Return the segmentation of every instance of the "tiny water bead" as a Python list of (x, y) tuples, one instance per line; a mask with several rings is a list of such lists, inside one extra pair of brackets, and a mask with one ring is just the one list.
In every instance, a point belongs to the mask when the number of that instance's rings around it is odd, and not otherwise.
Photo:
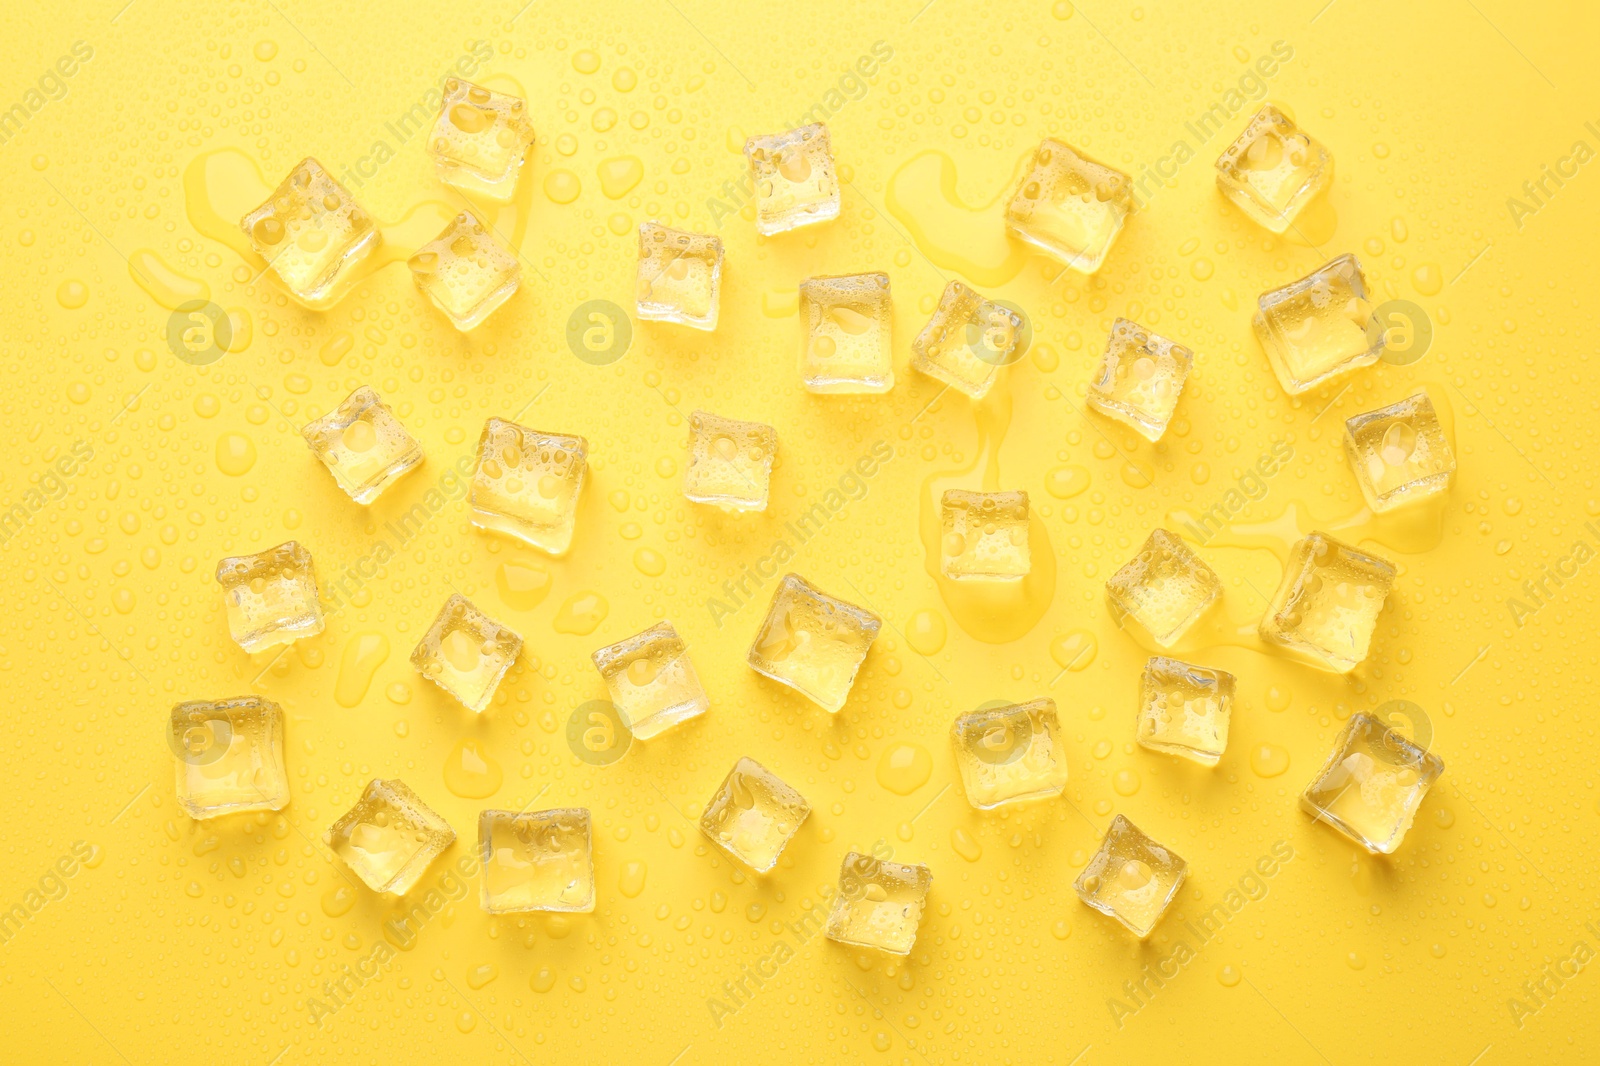
[(1252, 747), (1250, 753), (1250, 765), (1256, 775), (1263, 778), (1277, 777), (1288, 770), (1290, 763), (1290, 755), (1287, 749), (1275, 744), (1263, 742)]

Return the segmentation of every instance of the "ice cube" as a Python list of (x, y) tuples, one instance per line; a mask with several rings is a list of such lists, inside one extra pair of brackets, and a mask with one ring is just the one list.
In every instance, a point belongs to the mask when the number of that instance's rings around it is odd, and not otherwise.
[(809, 805), (801, 795), (752, 758), (741, 757), (707, 805), (699, 821), (700, 828), (716, 844), (731, 856), (759, 873), (769, 872), (775, 866), (782, 851), (810, 813)]
[(891, 292), (887, 273), (868, 273), (851, 275), (812, 277), (799, 283), (799, 318), (802, 330), (800, 368), (804, 386), (813, 393), (883, 393), (893, 388)]
[(288, 293), (304, 306), (318, 311), (330, 308), (358, 282), (362, 266), (383, 240), (375, 222), (354, 200), (350, 193), (310, 156), (298, 164), (267, 201), (241, 219), (241, 226), (255, 249), (283, 283)]
[(457, 593), (451, 595), (411, 655), (411, 663), (420, 673), (472, 711), (481, 713), (487, 708), (500, 681), (520, 652), (523, 642), (519, 635), (485, 615), (463, 596)]
[(1303, 393), (1333, 378), (1376, 362), (1384, 348), (1382, 333), (1368, 329), (1375, 310), (1361, 266), (1353, 255), (1346, 254), (1334, 259), (1307, 276), (1281, 288), (1260, 295), (1252, 324), (1255, 334), (1284, 390), (1291, 394)]
[(801, 226), (833, 220), (840, 212), (840, 188), (835, 176), (828, 131), (825, 125), (816, 123), (783, 133), (753, 137), (746, 141), (744, 152), (749, 162), (756, 196), (756, 226), (759, 233), (769, 237)]
[(459, 331), (466, 332), (476, 327), (515, 293), (520, 283), (520, 268), (516, 256), (501, 245), (482, 223), (469, 212), (461, 212), (435, 240), (422, 246), (408, 261), (416, 285)]
[(545, 911), (562, 912), (593, 912), (595, 904), (590, 811), (581, 807), (524, 813), (502, 810), (482, 810), (479, 821), (479, 852), (482, 871), (481, 906), (489, 915)]
[(754, 670), (801, 693), (831, 713), (843, 708), (858, 671), (882, 623), (875, 614), (827, 594), (792, 573), (784, 576), (774, 595), (767, 616), (748, 653), (747, 662)]
[(1375, 512), (1386, 512), (1448, 491), (1456, 466), (1455, 457), (1428, 394), (1420, 389), (1407, 398), (1385, 407), (1346, 420), (1345, 449), (1367, 504)]
[(581, 437), (547, 433), (492, 417), (486, 422), (479, 446), (479, 463), (469, 493), (473, 525), (519, 539), (553, 556), (563, 556), (570, 547), (579, 497), (586, 478), (587, 441)]
[(311, 553), (293, 540), (257, 554), (223, 558), (217, 565), (216, 580), (224, 589), (224, 600), (231, 636), (246, 652), (253, 653), (320, 633), (325, 628)]
[(403, 896), (416, 884), (431, 863), (454, 843), (455, 833), (446, 821), (424, 804), (412, 790), (399, 779), (370, 781), (358, 802), (327, 831), (326, 842), (335, 854), (374, 891)]
[(644, 741), (676, 725), (705, 713), (710, 705), (683, 642), (669, 622), (662, 622), (632, 637), (594, 652), (591, 657), (609, 690), (613, 704), (623, 716), (633, 736)]
[(191, 818), (202, 819), (243, 811), (280, 810), (290, 802), (290, 787), (284, 759), (284, 715), (278, 704), (258, 696), (245, 696), (213, 701), (203, 700), (182, 702), (172, 708), (169, 743), (176, 756), (176, 793), (178, 803)]
[(1426, 793), (1445, 769), (1441, 759), (1367, 713), (1357, 713), (1349, 720), (1324, 766), (1300, 797), (1301, 808), (1312, 817), (1328, 823), (1374, 854), (1391, 854), (1400, 846)]
[(1160, 441), (1175, 410), (1193, 359), (1193, 352), (1126, 319), (1117, 318), (1113, 324), (1098, 374), (1088, 385), (1087, 403), (1102, 413), (1129, 425), (1151, 442)]
[(528, 148), (535, 142), (535, 133), (528, 116), (524, 99), (501, 93), (452, 77), (445, 82), (443, 101), (428, 144), (439, 181), (500, 203), (511, 201)]
[(1216, 160), (1218, 186), (1250, 219), (1278, 234), (1288, 229), (1304, 206), (1326, 187), (1332, 179), (1333, 164), (1331, 155), (1276, 107), (1268, 103), (1255, 114), (1243, 132)]
[(1293, 546), (1279, 586), (1260, 624), (1260, 634), (1265, 641), (1286, 648), (1297, 659), (1331, 672), (1348, 673), (1366, 658), (1379, 615), (1396, 577), (1396, 569), (1387, 561), (1315, 531)]
[(777, 446), (776, 429), (761, 423), (739, 421), (696, 410), (690, 416), (690, 456), (685, 479), (684, 495), (692, 502), (714, 505), (728, 511), (765, 511), (768, 502), (770, 478)]
[(1015, 705), (986, 705), (958, 717), (951, 727), (956, 759), (968, 801), (973, 807), (986, 810), (1005, 804), (1046, 798), (1062, 794), (1068, 778), (1068, 763), (1054, 701), (1046, 697)]
[(989, 301), (960, 282), (952, 280), (948, 283), (932, 316), (913, 342), (911, 366), (914, 370), (944, 382), (975, 399), (981, 399), (993, 384), (1000, 368), (1012, 362), (1023, 331), (1022, 317), (1003, 305)]
[(1148, 937), (1172, 901), (1187, 875), (1187, 862), (1149, 837), (1120, 813), (1115, 817), (1099, 847), (1074, 884), (1080, 899), (1094, 909), (1113, 917), (1141, 939)]
[(353, 392), (331, 412), (303, 427), (302, 434), (312, 451), (330, 471), (339, 487), (359, 504), (371, 504), (388, 485), (423, 461), (421, 444), (411, 436), (371, 386), (362, 386)]
[(945, 577), (957, 580), (1019, 580), (1031, 571), (1028, 497), (1026, 491), (980, 492), (952, 489), (944, 492), (941, 502), (942, 533), (941, 542), (941, 571)]
[(1162, 648), (1174, 646), (1220, 597), (1223, 588), (1215, 572), (1178, 537), (1163, 528), (1154, 529), (1136, 556), (1113, 575), (1106, 585), (1112, 613), (1120, 627), (1133, 622)]
[(1093, 274), (1099, 269), (1133, 208), (1132, 183), (1127, 174), (1090, 159), (1059, 140), (1046, 138), (1035, 151), (1030, 166), (1006, 208), (1006, 228), (1011, 234), (1084, 274)]
[(1147, 749), (1184, 757), (1209, 767), (1217, 764), (1227, 745), (1235, 678), (1229, 673), (1158, 656), (1149, 659), (1143, 673), (1141, 685), (1141, 703), (1136, 732), (1138, 742)]
[(925, 865), (887, 862), (852, 850), (844, 858), (841, 869), (839, 891), (834, 898), (825, 931), (827, 938), (843, 944), (877, 950), (896, 955), (908, 955), (914, 943), (932, 881), (931, 870)]
[(718, 321), (721, 277), (724, 257), (723, 245), (720, 238), (673, 229), (647, 221), (640, 226), (636, 308), (639, 319), (671, 322), (707, 331), (714, 330)]

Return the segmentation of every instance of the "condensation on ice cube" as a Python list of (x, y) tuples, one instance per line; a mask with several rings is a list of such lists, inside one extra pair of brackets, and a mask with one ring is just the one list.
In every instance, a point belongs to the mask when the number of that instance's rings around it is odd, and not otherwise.
[(1029, 503), (1026, 491), (985, 492), (951, 489), (944, 492), (941, 499), (941, 573), (952, 580), (1020, 580), (1031, 572), (1031, 551), (1029, 541)]
[(1186, 877), (1188, 864), (1178, 855), (1149, 837), (1123, 815), (1117, 814), (1099, 847), (1074, 884), (1081, 900), (1090, 907), (1114, 918), (1141, 939), (1148, 937), (1170, 904)]
[(490, 915), (535, 912), (592, 912), (595, 907), (595, 894), (590, 811), (581, 807), (531, 812), (486, 809), (480, 813), (478, 842), (481, 871), (481, 906)]
[(828, 938), (839, 943), (903, 956), (909, 954), (914, 943), (933, 878), (927, 865), (887, 862), (873, 855), (850, 851), (843, 860), (838, 891), (833, 900), (825, 931)]
[(810, 813), (810, 806), (799, 793), (753, 759), (741, 757), (707, 805), (699, 821), (700, 828), (717, 846), (735, 859), (759, 873), (769, 872), (777, 864), (780, 854)]
[(1326, 149), (1302, 130), (1276, 106), (1264, 103), (1240, 135), (1216, 160), (1217, 182), (1222, 192), (1252, 220), (1278, 234), (1286, 231), (1303, 208), (1330, 184), (1333, 172), (1333, 159)]
[(321, 633), (324, 623), (311, 553), (293, 540), (257, 554), (223, 558), (217, 565), (216, 580), (223, 587), (225, 608), (232, 639), (250, 654)]
[(169, 745), (176, 758), (176, 794), (178, 803), (192, 819), (205, 819), (238, 812), (282, 809), (290, 802), (290, 786), (284, 759), (284, 714), (277, 703), (259, 696), (246, 696), (227, 699), (187, 701), (173, 706), (169, 722)]
[(1354, 416), (1346, 421), (1345, 449), (1368, 507), (1380, 513), (1425, 500), (1448, 490), (1457, 464), (1447, 436), (1426, 390), (1420, 390), (1389, 406)]
[(462, 212), (432, 241), (419, 248), (407, 261), (416, 285), (459, 331), (466, 332), (479, 325), (517, 291), (520, 283), (520, 266), (516, 257), (470, 212)]
[(525, 100), (452, 77), (445, 82), (441, 108), (427, 144), (439, 181), (502, 204), (511, 200), (529, 147), (535, 142), (535, 132), (529, 120)]
[(776, 430), (768, 425), (725, 418), (705, 411), (695, 411), (689, 417), (690, 436), (689, 445), (690, 455), (685, 477), (684, 496), (693, 502), (713, 505), (728, 511), (764, 511), (768, 504), (771, 474), (778, 442)]
[(882, 393), (891, 390), (895, 381), (892, 358), (892, 308), (889, 276), (883, 273), (812, 277), (801, 282), (797, 290), (801, 336), (800, 371), (805, 388), (814, 393)]
[(1252, 322), (1254, 332), (1285, 392), (1301, 394), (1334, 378), (1377, 362), (1385, 346), (1382, 331), (1370, 328), (1375, 310), (1362, 268), (1355, 256), (1345, 253), (1301, 279), (1261, 295)]
[(1113, 575), (1106, 586), (1113, 617), (1125, 629), (1130, 622), (1162, 648), (1173, 647), (1221, 596), (1222, 586), (1215, 572), (1177, 536), (1162, 528), (1154, 529), (1136, 556)]
[(1001, 368), (1019, 359), (1024, 326), (1021, 316), (1008, 307), (986, 299), (959, 281), (949, 281), (930, 319), (912, 343), (912, 369), (950, 385), (974, 399), (981, 399), (991, 388)]
[(370, 504), (393, 482), (423, 461), (423, 450), (373, 388), (361, 385), (330, 413), (307, 424), (301, 432), (309, 447), (328, 469), (341, 489), (359, 504)]
[(640, 224), (637, 272), (636, 312), (641, 320), (670, 322), (708, 331), (715, 330), (718, 321), (724, 252), (722, 241), (718, 237), (677, 230), (652, 222)]
[(1094, 274), (1103, 263), (1133, 207), (1132, 182), (1126, 174), (1091, 159), (1061, 141), (1049, 137), (1040, 144), (1006, 209), (1006, 228), (1012, 235), (1084, 274)]
[(312, 157), (301, 160), (267, 201), (241, 219), (241, 226), (253, 246), (295, 300), (314, 311), (330, 308), (355, 285), (362, 273), (361, 267), (383, 240), (374, 220), (357, 204), (351, 194)]
[(833, 220), (840, 210), (840, 189), (835, 173), (828, 130), (824, 124), (816, 123), (783, 133), (753, 137), (746, 142), (744, 151), (750, 166), (756, 201), (756, 226), (759, 233), (770, 237), (801, 226)]
[(1260, 624), (1260, 635), (1269, 643), (1286, 649), (1294, 658), (1332, 672), (1349, 673), (1367, 657), (1377, 621), (1397, 574), (1393, 565), (1387, 561), (1315, 531), (1293, 546), (1280, 584)]
[(1230, 673), (1159, 656), (1148, 659), (1141, 681), (1141, 704), (1135, 734), (1139, 744), (1148, 749), (1187, 758), (1206, 766), (1215, 766), (1226, 749), (1236, 678)]
[(478, 466), (469, 491), (473, 525), (515, 538), (556, 557), (565, 555), (571, 545), (579, 496), (586, 480), (588, 443), (584, 438), (543, 432), (497, 418), (489, 418), (480, 439)]
[(843, 708), (860, 667), (881, 626), (880, 618), (871, 612), (831, 596), (791, 573), (784, 576), (775, 593), (767, 616), (748, 653), (747, 662), (755, 671), (794, 689), (831, 713)]
[(1391, 854), (1400, 846), (1428, 789), (1445, 770), (1441, 759), (1365, 712), (1352, 715), (1324, 766), (1302, 795), (1299, 804), (1311, 817), (1329, 824), (1374, 854)]
[(431, 863), (454, 843), (455, 833), (447, 822), (424, 804), (416, 794), (401, 780), (374, 779), (369, 783), (357, 803), (326, 832), (325, 841), (335, 854), (374, 891), (394, 895), (404, 895), (416, 884)]
[(458, 593), (451, 595), (428, 630), (413, 650), (411, 662), (415, 669), (470, 710), (480, 713), (487, 708), (499, 683), (520, 652), (523, 642), (518, 634), (488, 617), (463, 596)]
[(710, 707), (684, 643), (670, 622), (662, 622), (632, 637), (594, 652), (591, 659), (607, 685), (614, 706), (623, 716), (633, 736), (645, 741), (676, 725), (705, 713)]
[(1004, 804), (1043, 799), (1062, 794), (1068, 778), (1068, 762), (1054, 701), (1044, 697), (1020, 704), (990, 704), (959, 716), (952, 725), (952, 744), (968, 802), (977, 809), (991, 809)]
[(1151, 442), (1160, 441), (1174, 413), (1193, 360), (1193, 351), (1149, 331), (1128, 319), (1119, 318), (1113, 323), (1098, 374), (1088, 384), (1087, 402), (1091, 407), (1132, 427)]

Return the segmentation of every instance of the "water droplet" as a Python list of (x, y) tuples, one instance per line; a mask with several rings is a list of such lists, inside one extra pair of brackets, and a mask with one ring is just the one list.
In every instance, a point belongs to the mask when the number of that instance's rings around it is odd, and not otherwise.
[(1253, 771), (1262, 778), (1271, 778), (1282, 774), (1289, 768), (1290, 756), (1286, 749), (1271, 743), (1262, 743), (1252, 748), (1250, 755), (1250, 763)]
[(481, 799), (494, 795), (503, 783), (503, 772), (499, 763), (489, 755), (484, 746), (475, 738), (462, 738), (445, 759), (443, 773), (445, 783), (452, 793), (464, 798)]
[(86, 285), (78, 280), (70, 279), (61, 283), (57, 290), (57, 298), (59, 305), (66, 309), (73, 310), (81, 308), (87, 303), (89, 296), (89, 291)]
[(963, 828), (956, 827), (951, 830), (951, 844), (956, 853), (969, 862), (976, 862), (982, 856), (982, 848), (978, 841)]
[(921, 655), (930, 656), (937, 653), (944, 647), (947, 637), (947, 625), (942, 615), (935, 610), (923, 608), (915, 611), (907, 621), (905, 635), (908, 644)]
[(1233, 987), (1239, 984), (1242, 975), (1238, 969), (1231, 964), (1225, 964), (1217, 970), (1217, 979), (1224, 987)]
[(357, 899), (355, 891), (347, 882), (339, 881), (321, 895), (321, 908), (328, 917), (339, 917), (349, 912), (354, 906)]
[(624, 863), (619, 879), (619, 890), (624, 897), (635, 898), (643, 891), (646, 882), (647, 870), (646, 864), (641, 861), (629, 861)]
[(216, 447), (216, 465), (223, 474), (235, 477), (244, 475), (254, 466), (257, 455), (255, 445), (249, 437), (239, 433), (229, 432), (221, 435), (218, 439)]
[(390, 651), (389, 641), (383, 634), (367, 632), (356, 635), (348, 640), (341, 656), (340, 666), (334, 693), (336, 702), (342, 707), (353, 708), (365, 698), (376, 670), (388, 658)]
[(908, 795), (928, 781), (932, 770), (932, 758), (927, 749), (918, 744), (908, 742), (894, 743), (886, 748), (879, 760), (876, 773), (877, 782), (887, 790), (898, 795)]
[(496, 570), (496, 583), (501, 599), (509, 606), (518, 610), (531, 610), (546, 598), (551, 588), (552, 578), (549, 566), (543, 561), (527, 556), (515, 556), (499, 564)]
[(556, 632), (574, 635), (590, 635), (609, 613), (609, 605), (606, 599), (596, 592), (582, 591), (568, 598), (560, 607), (552, 623)]
[(491, 964), (482, 964), (469, 969), (466, 980), (469, 987), (474, 990), (481, 989), (498, 977), (498, 968)]
[(1095, 659), (1098, 647), (1097, 640), (1093, 633), (1087, 630), (1075, 630), (1055, 638), (1050, 645), (1050, 654), (1059, 667), (1065, 670), (1078, 672), (1088, 667)]

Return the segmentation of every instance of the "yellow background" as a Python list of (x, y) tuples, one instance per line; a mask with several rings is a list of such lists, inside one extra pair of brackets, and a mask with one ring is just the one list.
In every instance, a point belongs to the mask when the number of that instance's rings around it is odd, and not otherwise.
[[(1174, 1052), (1206, 1062), (1582, 1062), (1592, 1058), (1594, 976), (1584, 969), (1532, 999), (1522, 985), (1596, 944), (1595, 563), (1570, 556), (1596, 516), (1593, 222), (1600, 169), (1587, 161), (1535, 203), (1522, 187), (1600, 137), (1592, 6), (1475, 0), (1156, 4), (727, 2), (338, 4), (70, 3), (9, 5), (0, 20), (0, 106), (21, 102), (25, 121), (0, 144), (0, 293), (4, 293), (0, 498), (8, 509), (80, 441), (94, 457), (3, 546), (0, 905), (43, 903), (0, 949), (1, 1058), (17, 1062), (1135, 1062)], [(1240, 678), (1229, 751), (1211, 772), (1136, 747), (1132, 719), (1144, 649), (1107, 619), (1102, 584), (1159, 522), (1218, 503), (1259, 456), (1287, 439), (1295, 457), (1202, 553), (1224, 578), (1226, 619), (1248, 631), (1278, 579), (1286, 542), (1315, 525), (1389, 555), (1402, 572), (1368, 661), (1348, 678), (1319, 673), (1234, 642), (1194, 653)], [(393, 262), (324, 315), (289, 304), (225, 230), (306, 154), (342, 175), (385, 141), (393, 152), (355, 192), (402, 252), (464, 204), (436, 182), (421, 142), (386, 130), (481, 39), (493, 53), (474, 77), (526, 97), (538, 137), (517, 203), (495, 217), (523, 257), (523, 290), (471, 337), (457, 335)], [(458, 830), (447, 864), (467, 856), (482, 807), (588, 806), (595, 816), (598, 910), (572, 919), (489, 920), (474, 883), (337, 1011), (312, 1020), (326, 982), (371, 955), (392, 908), (363, 889), (353, 900), (320, 835), (375, 775), (405, 779)], [(574, 548), (535, 604), (536, 556), (471, 528), (459, 497), (317, 636), (282, 656), (247, 657), (226, 635), (215, 560), (298, 538), (327, 582), (358, 559), (474, 445), (485, 417), (524, 410), (523, 423), (589, 438), (593, 463)], [(595, 367), (567, 348), (567, 316), (591, 298), (629, 305), (639, 221), (709, 230), (746, 135), (779, 130), (821, 103), (846, 186), (839, 220), (767, 242), (737, 213), (718, 220), (728, 250), (721, 323), (714, 335), (639, 323), (624, 359)], [(707, 606), (880, 439), (895, 456), (791, 563), (805, 577), (887, 620), (844, 711), (832, 717), (743, 665), (771, 587), (717, 626)], [(1253, 298), (1349, 250), (1384, 298), (1416, 302), (1435, 331), (1426, 356), (1290, 400), (1248, 333)], [(1008, 246), (996, 210), (1022, 158), (1046, 134), (1138, 176), (1186, 138), (1197, 151), (1133, 218), (1099, 275), (1084, 280)], [(1397, 699), (1415, 702), (1447, 768), (1397, 856), (1374, 860), (1298, 811), (1295, 801), (1349, 714)], [(1219, 198), (1210, 164), (1248, 112), (1203, 145), (1187, 132), (1277, 41), (1293, 50), (1265, 86), (1336, 158), (1334, 188), (1293, 240), (1273, 238)], [(918, 525), (930, 493), (987, 476), (1029, 493), (1056, 570), (1035, 611), (977, 622), (930, 578)], [(281, 816), (192, 823), (177, 810), (163, 726), (174, 701), (249, 692), (285, 706), (293, 800)], [(712, 712), (602, 767), (575, 758), (564, 732), (573, 710), (605, 693), (588, 653), (666, 617), (678, 624), (709, 693)], [(1400, 398), (1423, 382), (1448, 406), (1460, 467), (1446, 506), (1409, 522), (1368, 525), (1339, 440), (1341, 419)], [(793, 288), (805, 276), (887, 270), (895, 296), (897, 387), (884, 397), (810, 397), (798, 384)], [(983, 700), (1056, 699), (1072, 765), (1065, 799), (983, 816), (964, 803), (946, 734), (952, 717)], [(853, 844), (931, 865), (936, 880), (912, 957), (897, 964), (789, 933)], [(1035, 342), (981, 410), (908, 370), (909, 342), (951, 276), (1027, 310)], [(1200, 353), (1172, 430), (1158, 447), (1082, 409), (1084, 387), (1115, 315), (1134, 317)], [(370, 382), (425, 445), (429, 461), (365, 510), (345, 498), (299, 437), (299, 425)], [(709, 851), (691, 819), (742, 754), (758, 758), (808, 797), (815, 812), (769, 878), (743, 878)], [(1071, 880), (1119, 811), (1191, 863), (1179, 901), (1144, 947), (1075, 899)], [(523, 634), (528, 647), (487, 714), (474, 718), (412, 672), (409, 650), (453, 588)], [(686, 414), (698, 407), (777, 426), (781, 454), (766, 515), (727, 519), (681, 498)], [(1278, 844), (1294, 857), (1138, 1011), (1126, 991)], [(235, 352), (200, 368), (167, 348), (168, 302), (203, 293), (236, 316)], [(445, 783), (466, 739), (504, 773), (491, 798), (462, 798)], [(884, 754), (907, 743), (931, 754), (931, 777), (905, 796), (878, 784)], [(594, 592), (609, 608), (591, 634), (557, 633), (560, 606)], [(1560, 563), (1570, 576), (1519, 626), (1507, 601)], [(388, 644), (370, 684), (338, 683), (347, 648)], [(878, 41), (893, 57), (857, 90), (827, 95)], [(782, 953), (782, 966), (731, 1013), (726, 985)], [(58, 83), (47, 76), (80, 40), (94, 53)]]

